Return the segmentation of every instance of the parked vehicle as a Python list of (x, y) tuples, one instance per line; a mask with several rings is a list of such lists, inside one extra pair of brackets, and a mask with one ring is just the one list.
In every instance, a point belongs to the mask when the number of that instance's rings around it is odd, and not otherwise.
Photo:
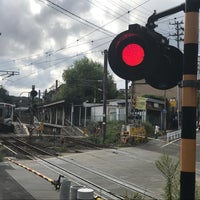
[(8, 103), (2, 102), (0, 102), (0, 131), (2, 131), (3, 129), (3, 131), (7, 130), (12, 131), (14, 130), (13, 121), (14, 109), (14, 105)]

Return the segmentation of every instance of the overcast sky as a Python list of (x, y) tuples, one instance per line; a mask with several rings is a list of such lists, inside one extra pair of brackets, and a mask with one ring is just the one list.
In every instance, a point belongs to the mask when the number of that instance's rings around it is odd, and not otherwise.
[[(74, 61), (80, 59), (85, 56), (103, 64), (103, 56), (102, 51), (108, 48), (113, 38), (121, 32), (127, 30), (129, 24), (137, 23), (142, 25), (146, 24), (148, 17), (155, 11), (160, 12), (179, 5), (186, 1), (180, 0), (169, 0), (165, 1), (161, 0), (71, 0), (53, 0), (49, 1), (43, 0), (0, 0), (0, 30), (1, 34), (0, 39), (0, 70), (9, 70), (19, 72), (19, 75), (8, 77), (4, 76), (0, 76), (0, 84), (10, 92), (8, 94), (17, 96), (21, 95), (26, 96), (31, 89), (32, 85), (35, 85), (36, 90), (44, 91), (45, 89), (49, 90), (54, 85), (56, 80), (63, 82), (62, 77), (63, 70), (71, 67)], [(174, 37), (168, 35), (175, 34), (175, 28), (173, 25), (175, 16), (177, 21), (184, 21), (184, 13), (182, 12), (163, 18), (157, 22), (158, 26), (157, 31), (169, 38), (171, 43), (176, 45)], [(124, 88), (124, 81), (115, 75), (114, 76), (118, 88)], [(1, 71), (0, 75), (4, 75)]]

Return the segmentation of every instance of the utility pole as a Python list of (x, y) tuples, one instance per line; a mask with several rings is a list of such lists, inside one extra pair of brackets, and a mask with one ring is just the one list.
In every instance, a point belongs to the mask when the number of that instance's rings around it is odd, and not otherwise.
[(107, 109), (106, 100), (107, 102), (106, 94), (107, 86), (106, 88), (107, 84), (107, 66), (108, 54), (107, 50), (104, 50), (104, 70), (103, 85), (103, 122), (102, 126), (103, 136), (103, 143), (105, 142), (106, 132), (107, 119), (106, 118), (107, 113)]
[(180, 176), (180, 200), (195, 200), (195, 180), (196, 172), (195, 174), (196, 164), (196, 116), (197, 94), (197, 68), (198, 48), (199, 26), (199, 10), (200, 4), (199, 0), (186, 0), (185, 7), (185, 23), (184, 46), (184, 57), (183, 70), (182, 93), (182, 124), (180, 157), (180, 167), (181, 171)]
[[(176, 21), (176, 17), (174, 23), (170, 23), (170, 25), (174, 25), (175, 27), (176, 33), (175, 33), (171, 35), (169, 35), (175, 37), (175, 39), (177, 43), (177, 48), (180, 49), (180, 41), (184, 41), (182, 37), (180, 37), (184, 35), (183, 30), (184, 32), (184, 28), (181, 26), (183, 23), (183, 21)], [(177, 119), (178, 131), (181, 127), (179, 126), (181, 125), (180, 120), (181, 122), (180, 118), (181, 110), (181, 88), (177, 86)]]
[(183, 23), (183, 21), (176, 21), (176, 17), (174, 23), (170, 23), (170, 25), (174, 25), (175, 27), (176, 33), (172, 34), (169, 35), (175, 37), (175, 39), (177, 43), (177, 48), (180, 49), (180, 41), (184, 41), (182, 37), (180, 37), (184, 35), (183, 30), (184, 32), (184, 28), (181, 26)]

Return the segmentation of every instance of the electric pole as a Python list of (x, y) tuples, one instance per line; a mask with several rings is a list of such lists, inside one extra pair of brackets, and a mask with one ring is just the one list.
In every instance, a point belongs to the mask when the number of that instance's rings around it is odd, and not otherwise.
[(174, 23), (170, 23), (170, 25), (174, 25), (175, 27), (175, 29), (176, 33), (172, 34), (169, 35), (175, 37), (175, 39), (177, 43), (177, 48), (180, 49), (180, 41), (184, 41), (182, 37), (180, 37), (184, 35), (183, 31), (184, 33), (184, 29), (181, 25), (183, 24), (183, 21), (176, 21), (176, 17)]
[[(184, 29), (182, 25), (183, 23), (183, 21), (176, 21), (176, 17), (174, 20), (175, 20), (174, 23), (170, 23), (170, 25), (174, 25), (175, 27), (175, 31), (177, 31), (173, 34), (171, 34), (169, 35), (175, 37), (175, 39), (177, 43), (177, 48), (180, 49), (180, 42), (185, 40), (180, 36), (183, 36), (184, 34)], [(180, 127), (181, 125), (180, 121), (181, 111), (181, 87), (180, 89), (177, 85), (177, 126), (178, 130), (182, 127)]]

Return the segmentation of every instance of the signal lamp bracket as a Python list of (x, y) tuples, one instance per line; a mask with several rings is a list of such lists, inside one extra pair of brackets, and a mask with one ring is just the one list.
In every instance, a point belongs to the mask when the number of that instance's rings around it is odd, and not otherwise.
[[(155, 10), (154, 12), (148, 19), (146, 26), (148, 28), (151, 30), (153, 30), (158, 26), (155, 24), (155, 20), (156, 21), (161, 18), (168, 16), (172, 14), (174, 14), (181, 11), (185, 11), (185, 3), (184, 3), (180, 5), (169, 9), (159, 13), (155, 13), (157, 12)], [(199, 6), (200, 3), (196, 1), (197, 6)]]
[(182, 80), (182, 81), (178, 83), (178, 85), (180, 88), (187, 87), (192, 87), (197, 89), (200, 90), (200, 80)]

